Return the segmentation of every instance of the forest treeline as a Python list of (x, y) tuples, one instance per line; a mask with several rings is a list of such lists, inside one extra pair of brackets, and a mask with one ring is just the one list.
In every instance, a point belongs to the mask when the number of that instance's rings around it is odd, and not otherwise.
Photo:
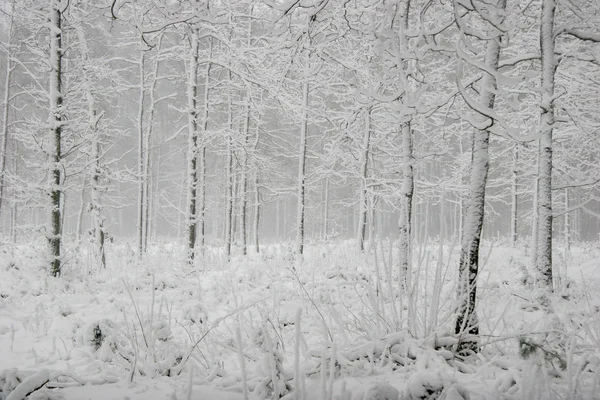
[(260, 235), (269, 229), (271, 238), (281, 238), (285, 231), (294, 233), (294, 252), (301, 256), (307, 237), (329, 238), (350, 233), (361, 250), (377, 237), (390, 236), (397, 241), (397, 265), (403, 277), (410, 276), (412, 244), (432, 236), (461, 244), (458, 332), (478, 333), (475, 307), (480, 245), (484, 228), (514, 244), (526, 242), (532, 253), (531, 267), (538, 284), (553, 290), (553, 244), (566, 249), (579, 236), (597, 238), (600, 126), (600, 3), (594, 0), (202, 0), (103, 0), (7, 0), (2, 3), (2, 102), (0, 204), (4, 241), (40, 236), (47, 241), (51, 275), (60, 276), (67, 243), (87, 243), (98, 269), (106, 264), (106, 240), (127, 221), (135, 227), (135, 252), (141, 257), (162, 226), (168, 224), (187, 245), (187, 263), (195, 264), (208, 245), (221, 247), (226, 257), (260, 250)]

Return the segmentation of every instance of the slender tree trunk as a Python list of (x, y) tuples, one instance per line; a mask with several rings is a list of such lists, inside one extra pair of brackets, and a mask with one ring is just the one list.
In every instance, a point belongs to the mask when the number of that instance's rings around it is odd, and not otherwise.
[[(470, 173), (470, 188), (465, 212), (464, 231), (462, 238), (459, 271), (458, 297), (459, 305), (455, 328), (457, 335), (466, 333), (472, 337), (460, 339), (459, 351), (479, 351), (478, 337), (479, 333), (479, 324), (476, 312), (477, 280), (479, 273), (479, 249), (484, 218), (485, 200), (485, 194), (489, 165), (489, 132), (485, 130), (474, 131), (473, 143), (472, 163)], [(481, 84), (479, 103), (490, 109), (494, 109), (496, 81), (493, 75), (485, 74)], [(500, 54), (499, 38), (487, 41), (485, 60), (486, 65), (493, 71), (497, 71)], [(503, 11), (506, 7), (506, 0), (497, 0), (496, 7)]]
[(552, 161), (553, 127), (555, 122), (554, 105), (555, 72), (557, 67), (555, 56), (554, 20), (556, 5), (555, 0), (543, 0), (541, 12), (540, 39), (542, 73), (540, 109), (541, 115), (540, 123), (541, 131), (539, 154), (538, 193), (537, 221), (536, 266), (540, 283), (544, 285), (549, 291), (553, 291), (552, 260)]
[(511, 188), (511, 214), (510, 237), (511, 247), (516, 247), (518, 236), (518, 184), (519, 186), (518, 177), (518, 162), (519, 150), (518, 145), (519, 144), (515, 143), (513, 149), (512, 183)]
[(242, 251), (243, 256), (247, 255), (247, 232), (246, 228), (247, 212), (247, 183), (248, 175), (247, 171), (248, 167), (248, 158), (247, 153), (249, 149), (250, 129), (250, 117), (251, 113), (250, 104), (250, 95), (248, 92), (246, 96), (244, 127), (243, 125), (244, 137), (244, 142), (245, 144), (242, 156), (242, 166), (240, 186), (240, 232)]
[[(77, 25), (76, 29), (79, 41), (80, 49), (84, 65), (84, 70), (86, 74), (84, 83), (85, 87), (88, 115), (89, 134), (91, 135), (91, 145), (90, 158), (92, 162), (92, 172), (90, 176), (91, 201), (89, 209), (91, 216), (91, 224), (93, 239), (93, 248), (95, 264), (103, 268), (106, 268), (105, 248), (105, 232), (102, 214), (102, 204), (101, 200), (103, 188), (101, 183), (102, 177), (101, 152), (100, 133), (98, 130), (98, 125), (102, 115), (98, 115), (96, 104), (92, 91), (92, 84), (88, 75), (89, 53), (89, 49), (83, 28)], [(81, 219), (78, 225), (78, 239), (81, 235)], [(85, 185), (82, 186), (82, 203), (83, 204)]]
[[(401, 190), (399, 229), (399, 256), (400, 274), (403, 286), (412, 292), (411, 276), (412, 278), (411, 263), (412, 219), (413, 198), (414, 194), (413, 143), (411, 121), (409, 120), (402, 124), (401, 128), (402, 142), (402, 162), (403, 180)], [(399, 28), (398, 37), (400, 50), (408, 54), (409, 50), (409, 45), (406, 33), (409, 27), (409, 17), (411, 0), (399, 0), (397, 7), (397, 18), (399, 19), (398, 30)], [(407, 72), (409, 60), (400, 60), (401, 70), (400, 77), (403, 83), (408, 88), (409, 86)], [(409, 309), (409, 319), (412, 318), (412, 310)], [(409, 308), (414, 303), (409, 301)]]
[(13, 0), (9, 12), (10, 14), (8, 26), (8, 36), (6, 46), (6, 63), (5, 80), (2, 121), (2, 130), (1, 132), (2, 138), (0, 154), (1, 159), (0, 164), (0, 218), (4, 196), (6, 169), (6, 164), (9, 132), (8, 129), (9, 124), (10, 92), (12, 73), (14, 69), (12, 61), (12, 33), (13, 20), (12, 11), (14, 3)]
[(158, 41), (156, 59), (151, 77), (151, 85), (149, 89), (149, 97), (148, 101), (149, 107), (147, 121), (146, 131), (144, 135), (143, 170), (143, 229), (142, 233), (143, 237), (143, 251), (147, 251), (150, 229), (150, 219), (152, 203), (151, 195), (152, 193), (151, 183), (152, 185), (151, 172), (152, 150), (151, 143), (153, 134), (154, 118), (157, 103), (155, 95), (156, 94), (162, 46), (164, 35), (160, 34)]
[[(226, 197), (225, 236), (226, 257), (229, 262), (231, 258), (231, 254), (233, 237), (233, 214), (234, 192), (233, 161), (233, 141), (232, 137), (233, 131), (233, 108), (231, 92), (231, 88), (228, 89), (228, 125), (229, 129), (227, 141), (227, 166), (226, 177), (227, 181), (226, 186)], [(231, 72), (229, 72), (229, 81), (231, 81)]]
[(281, 237), (281, 214), (280, 197), (277, 197), (275, 206), (276, 208), (276, 213), (275, 211), (276, 217), (276, 232), (275, 238), (278, 243)]
[[(18, 217), (17, 194), (17, 189), (13, 186), (12, 191), (12, 198), (10, 204), (11, 208), (10, 231), (10, 239), (12, 244), (17, 244), (17, 227)], [(14, 176), (18, 176), (19, 169), (18, 168), (18, 158), (13, 156), (12, 160), (13, 168), (12, 168)], [(14, 145), (14, 154), (18, 154), (19, 149), (19, 145), (18, 141), (13, 141)]]
[(368, 165), (371, 130), (371, 108), (365, 110), (365, 128), (361, 152), (361, 164), (360, 168), (361, 178), (360, 196), (359, 203), (359, 212), (358, 233), (357, 237), (358, 247), (361, 252), (364, 251), (365, 245), (364, 245), (367, 228), (368, 202), (367, 180), (368, 176)]
[(145, 198), (145, 184), (144, 180), (145, 164), (145, 137), (144, 125), (145, 81), (145, 50), (140, 49), (138, 64), (139, 78), (139, 91), (137, 123), (138, 137), (138, 184), (137, 215), (137, 236), (138, 258), (145, 252), (144, 243), (144, 236), (145, 214), (144, 210)]
[[(93, 232), (94, 244), (97, 265), (106, 269), (106, 258), (105, 247), (106, 231), (104, 225), (104, 218), (102, 215), (102, 203), (101, 199), (103, 190), (102, 180), (101, 147), (100, 138), (95, 134), (92, 143), (92, 159), (94, 160), (93, 171), (91, 178), (91, 208)], [(94, 111), (93, 115), (95, 118), (96, 114)]]
[(255, 194), (254, 204), (255, 208), (254, 213), (254, 228), (253, 228), (255, 244), (255, 250), (257, 254), (260, 252), (259, 234), (260, 214), (260, 209), (261, 203), (260, 196), (259, 175), (257, 170), (255, 173), (255, 183), (254, 181), (255, 190), (254, 194)]
[(403, 282), (408, 282), (411, 271), (411, 254), (412, 230), (411, 228), (414, 187), (413, 154), (413, 149), (411, 125), (408, 123), (403, 124), (401, 129), (402, 139), (402, 161), (403, 181), (401, 189), (401, 198), (399, 224), (399, 244), (400, 248), (399, 257), (400, 271)]
[[(254, 202), (255, 211), (254, 212), (254, 227), (253, 229), (254, 233), (255, 247), (256, 254), (260, 253), (259, 236), (260, 213), (261, 209), (260, 182), (260, 172), (258, 167), (255, 162), (254, 169), (254, 175), (255, 179), (254, 186), (255, 189), (254, 194), (255, 195)], [(258, 153), (258, 148), (260, 140), (260, 124), (261, 126), (260, 113), (256, 123), (256, 134), (254, 143), (253, 148), (253, 153), (256, 159)], [(262, 101), (262, 95), (261, 98)]]
[(85, 210), (86, 203), (85, 202), (85, 181), (82, 181), (82, 185), (80, 193), (80, 206), (78, 214), (76, 230), (76, 238), (77, 242), (80, 242), (82, 237), (83, 223), (83, 217)]
[(297, 192), (297, 213), (296, 217), (297, 223), (297, 230), (295, 250), (298, 255), (302, 255), (304, 250), (305, 220), (305, 195), (306, 173), (307, 136), (308, 124), (309, 83), (308, 82), (308, 76), (305, 76), (302, 86), (303, 101), (302, 102), (302, 117), (300, 133), (300, 147), (298, 173)]
[(62, 94), (62, 15), (59, 2), (55, 0), (51, 2), (50, 15), (50, 68), (50, 112), (52, 144), (50, 169), (49, 174), (50, 198), (50, 233), (48, 237), (50, 249), (51, 274), (56, 277), (61, 276), (61, 238), (62, 234), (61, 199), (63, 191), (62, 186), (62, 168), (61, 164), (62, 154), (61, 148), (62, 140), (62, 117), (63, 113), (62, 106), (63, 99)]
[(191, 44), (190, 55), (188, 69), (188, 86), (187, 90), (188, 104), (188, 203), (187, 229), (188, 241), (187, 264), (193, 265), (195, 256), (197, 221), (197, 208), (198, 164), (198, 132), (197, 109), (197, 96), (198, 56), (199, 46), (197, 29), (190, 30)]
[[(564, 222), (564, 230), (565, 250), (565, 254), (570, 251), (570, 238), (571, 234), (570, 233), (571, 229), (570, 225), (570, 213), (566, 211)], [(564, 191), (565, 199), (565, 210), (569, 210), (570, 206), (569, 189), (565, 187)]]
[(535, 270), (537, 263), (537, 249), (538, 215), (538, 190), (539, 182), (537, 178), (539, 175), (539, 151), (540, 143), (537, 139), (537, 149), (535, 171), (536, 169), (536, 176), (534, 180), (534, 186), (532, 206), (533, 211), (532, 220), (532, 227), (531, 246), (532, 250), (531, 255), (531, 264)]
[(324, 189), (323, 221), (322, 234), (323, 240), (327, 241), (328, 239), (328, 228), (329, 214), (328, 216), (329, 210), (329, 181), (327, 177), (325, 178)]
[[(211, 63), (207, 63), (205, 73), (202, 119), (202, 134), (199, 145), (198, 154), (199, 173), (198, 182), (198, 202), (198, 227), (199, 245), (202, 256), (204, 255), (205, 237), (205, 221), (206, 199), (206, 137), (208, 126), (209, 104)], [(209, 36), (209, 49), (208, 53), (210, 59), (212, 56), (212, 40)]]

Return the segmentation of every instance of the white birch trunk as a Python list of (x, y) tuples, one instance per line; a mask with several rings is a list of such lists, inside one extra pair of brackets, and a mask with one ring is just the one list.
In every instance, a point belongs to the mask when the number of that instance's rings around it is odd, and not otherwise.
[(361, 185), (360, 189), (359, 210), (359, 216), (357, 238), (358, 247), (361, 252), (364, 251), (365, 245), (365, 239), (367, 228), (368, 202), (367, 193), (368, 164), (371, 130), (371, 124), (370, 120), (371, 114), (371, 109), (365, 109), (365, 127), (361, 151), (360, 180)]
[(61, 276), (61, 245), (62, 219), (61, 215), (62, 179), (62, 168), (60, 164), (62, 156), (61, 146), (62, 142), (62, 104), (63, 100), (62, 91), (62, 14), (58, 0), (53, 0), (50, 9), (50, 73), (49, 86), (50, 114), (49, 118), (51, 127), (52, 147), (50, 155), (51, 161), (49, 167), (50, 211), (50, 231), (48, 235), (50, 250), (51, 274), (56, 277)]
[(516, 247), (518, 236), (518, 184), (519, 186), (518, 177), (518, 164), (519, 150), (518, 145), (519, 144), (515, 143), (513, 149), (512, 181), (511, 186), (511, 210), (510, 241), (512, 248)]
[[(567, 254), (570, 250), (570, 227), (570, 213), (566, 211), (564, 222), (564, 230), (565, 252), (565, 259), (567, 259)], [(569, 189), (565, 187), (564, 191), (565, 201), (565, 210), (569, 210), (570, 206)]]
[[(254, 200), (254, 229), (253, 227), (254, 234), (255, 246), (255, 250), (257, 254), (260, 252), (259, 235), (260, 213), (261, 205), (261, 201), (259, 180), (259, 176), (260, 176), (258, 167), (255, 164), (255, 169), (254, 173), (255, 179), (254, 186), (255, 190), (254, 193), (255, 197)], [(260, 140), (260, 114), (256, 124), (256, 135), (253, 148), (253, 154), (256, 156), (258, 152), (258, 148)]]
[[(489, 165), (489, 132), (485, 130), (474, 131), (472, 162), (470, 174), (469, 193), (465, 212), (464, 229), (462, 238), (459, 271), (458, 297), (459, 305), (455, 328), (455, 333), (462, 335), (466, 333), (469, 337), (461, 339), (459, 350), (465, 350), (478, 351), (479, 324), (476, 312), (477, 280), (479, 273), (479, 249), (484, 218), (485, 200), (485, 194)], [(481, 83), (479, 103), (490, 109), (494, 109), (496, 81), (492, 75), (485, 74)], [(487, 41), (485, 60), (486, 65), (493, 71), (497, 70), (500, 54), (500, 46), (498, 40), (491, 40)], [(504, 10), (506, 6), (506, 0), (498, 0), (495, 5), (499, 9)]]
[(555, 0), (542, 0), (540, 36), (542, 74), (540, 110), (541, 114), (540, 123), (541, 130), (539, 154), (538, 186), (537, 191), (538, 195), (537, 214), (536, 266), (539, 282), (546, 287), (549, 291), (553, 291), (552, 260), (552, 193), (551, 189), (552, 183), (552, 158), (553, 128), (555, 121), (554, 106), (555, 73), (557, 66), (555, 57), (554, 20), (556, 5)]
[(145, 50), (140, 49), (138, 62), (139, 84), (138, 112), (137, 114), (138, 148), (138, 188), (137, 211), (137, 241), (138, 257), (141, 257), (145, 251), (144, 246), (144, 219), (145, 189), (144, 175), (145, 155), (144, 125), (145, 81)]
[(191, 45), (189, 58), (187, 91), (188, 113), (188, 164), (187, 179), (188, 191), (187, 237), (188, 235), (187, 263), (193, 265), (195, 256), (197, 221), (197, 210), (196, 206), (197, 198), (198, 172), (198, 132), (197, 109), (197, 99), (198, 53), (199, 49), (198, 32), (195, 28), (190, 31), (191, 41)]
[[(198, 235), (200, 251), (203, 257), (205, 242), (205, 221), (206, 199), (206, 135), (208, 126), (210, 83), (211, 62), (206, 64), (205, 75), (202, 118), (202, 135), (200, 139), (198, 154), (199, 173), (198, 180), (198, 204), (197, 208), (198, 220)], [(212, 58), (212, 39), (208, 38), (209, 46), (208, 57)]]
[(83, 223), (83, 217), (85, 210), (85, 183), (86, 182), (82, 181), (82, 185), (80, 193), (80, 206), (77, 219), (76, 234), (76, 238), (77, 242), (80, 242), (82, 237)]
[(327, 241), (328, 239), (328, 228), (329, 214), (328, 216), (329, 210), (329, 181), (327, 177), (325, 178), (324, 189), (324, 203), (323, 208), (324, 206), (323, 215), (323, 221), (322, 234), (323, 240)]
[(240, 214), (239, 218), (240, 226), (240, 233), (242, 252), (243, 256), (247, 255), (247, 231), (246, 227), (247, 215), (247, 200), (248, 158), (247, 153), (249, 149), (250, 127), (250, 117), (251, 113), (250, 104), (250, 96), (247, 92), (246, 98), (244, 123), (243, 128), (244, 142), (245, 144), (242, 156), (242, 166), (240, 186)]
[(399, 259), (401, 278), (410, 288), (411, 260), (411, 253), (412, 231), (411, 227), (414, 187), (413, 154), (412, 132), (410, 123), (406, 123), (402, 125), (402, 162), (403, 180), (401, 190), (401, 198), (399, 224), (399, 244), (400, 248), (399, 255)]
[(149, 106), (146, 129), (144, 136), (143, 178), (143, 229), (142, 233), (143, 239), (143, 251), (146, 251), (148, 244), (150, 229), (150, 220), (152, 201), (151, 195), (152, 191), (151, 186), (152, 182), (151, 175), (151, 159), (152, 153), (151, 142), (153, 134), (154, 118), (157, 102), (155, 99), (161, 55), (162, 43), (164, 35), (161, 33), (158, 39), (156, 61), (154, 65), (154, 69), (151, 76), (151, 85), (149, 89), (149, 97), (148, 102)]
[(531, 248), (531, 264), (535, 270), (537, 263), (537, 242), (538, 220), (538, 186), (539, 182), (537, 178), (539, 175), (539, 150), (540, 144), (538, 139), (537, 141), (537, 149), (535, 171), (536, 169), (536, 175), (534, 181), (534, 186), (532, 208), (533, 208), (532, 223)]
[(305, 194), (306, 172), (307, 135), (308, 125), (309, 82), (306, 74), (302, 86), (302, 93), (303, 97), (302, 104), (302, 116), (300, 134), (300, 146), (298, 172), (297, 191), (297, 214), (296, 216), (297, 230), (295, 250), (298, 255), (302, 255), (304, 250), (305, 220)]
[[(230, 261), (232, 248), (233, 234), (233, 212), (234, 194), (233, 159), (233, 141), (232, 137), (233, 131), (233, 108), (231, 92), (231, 88), (228, 89), (228, 127), (229, 129), (227, 141), (227, 162), (226, 181), (226, 204), (225, 227), (225, 247), (227, 260)], [(229, 72), (229, 81), (231, 81), (231, 72)]]
[[(76, 30), (78, 37), (80, 50), (84, 66), (84, 72), (86, 75), (84, 79), (84, 83), (86, 94), (89, 133), (91, 137), (91, 145), (90, 158), (92, 162), (92, 172), (90, 175), (91, 203), (89, 209), (91, 217), (91, 224), (93, 240), (93, 244), (94, 263), (102, 268), (106, 268), (105, 249), (105, 236), (104, 221), (101, 213), (102, 209), (102, 204), (101, 200), (103, 188), (101, 183), (102, 175), (100, 134), (98, 130), (98, 124), (101, 116), (98, 116), (95, 100), (92, 91), (92, 87), (87, 66), (89, 62), (89, 49), (83, 28), (77, 25)], [(84, 199), (85, 184), (82, 188), (82, 204)], [(80, 234), (81, 226), (81, 219), (78, 228), (78, 234)]]
[(3, 203), (5, 184), (7, 151), (8, 147), (8, 139), (9, 135), (8, 126), (9, 126), (10, 90), (12, 75), (14, 69), (12, 59), (12, 49), (13, 19), (12, 12), (14, 1), (13, 1), (9, 10), (10, 16), (7, 30), (8, 32), (8, 36), (6, 46), (6, 58), (4, 94), (3, 104), (4, 104), (2, 116), (2, 130), (1, 132), (2, 138), (0, 154), (1, 159), (0, 164), (0, 217)]

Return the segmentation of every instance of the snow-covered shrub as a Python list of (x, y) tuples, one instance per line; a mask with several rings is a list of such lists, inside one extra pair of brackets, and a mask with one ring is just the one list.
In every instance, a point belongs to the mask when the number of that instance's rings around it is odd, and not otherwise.
[(469, 400), (470, 397), (467, 391), (461, 386), (448, 380), (443, 378), (439, 370), (426, 370), (413, 373), (407, 382), (407, 386), (404, 394), (401, 400)]
[(256, 333), (253, 339), (254, 345), (260, 349), (263, 354), (260, 362), (258, 366), (258, 375), (261, 381), (254, 387), (254, 395), (260, 399), (278, 399), (290, 393), (292, 389), (288, 383), (291, 379), (291, 375), (287, 374), (283, 367), (284, 356), (277, 348), (277, 344), (274, 344), (267, 327), (263, 325)]
[(362, 400), (398, 400), (400, 393), (398, 390), (389, 384), (384, 382), (371, 382), (367, 387), (363, 395)]

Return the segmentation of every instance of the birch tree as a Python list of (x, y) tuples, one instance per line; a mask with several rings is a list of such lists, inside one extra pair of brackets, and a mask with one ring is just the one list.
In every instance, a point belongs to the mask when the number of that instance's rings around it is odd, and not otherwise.
[(188, 105), (188, 169), (187, 173), (188, 185), (188, 214), (187, 218), (188, 250), (187, 261), (191, 266), (194, 262), (195, 254), (197, 223), (197, 203), (198, 169), (198, 126), (197, 113), (198, 69), (199, 47), (198, 28), (192, 28), (189, 33), (190, 43), (191, 41), (188, 68), (187, 97)]
[[(475, 309), (477, 298), (477, 278), (479, 274), (479, 250), (484, 217), (485, 197), (489, 165), (489, 131), (492, 121), (487, 114), (482, 114), (485, 120), (473, 134), (472, 155), (469, 183), (469, 191), (464, 218), (463, 235), (461, 239), (461, 248), (459, 266), (458, 298), (459, 306), (455, 327), (455, 333), (462, 335), (466, 333), (472, 337), (461, 337), (460, 350), (478, 351), (479, 323)], [(504, 32), (497, 30), (503, 23), (506, 0), (498, 0), (486, 10), (486, 18), (494, 27), (489, 29), (492, 36), (486, 40), (484, 64), (487, 69), (481, 82), (478, 103), (486, 110), (493, 110), (495, 102), (496, 82), (493, 72), (498, 70), (499, 61)], [(460, 16), (465, 11), (455, 2), (454, 6), (458, 24), (465, 34), (470, 29), (464, 26)], [(463, 84), (458, 80), (458, 86)]]
[(50, 134), (52, 138), (51, 147), (49, 152), (50, 158), (48, 175), (49, 183), (50, 211), (50, 228), (47, 235), (50, 249), (50, 271), (53, 276), (57, 277), (61, 275), (61, 263), (62, 217), (62, 168), (61, 164), (62, 154), (61, 148), (62, 140), (63, 115), (62, 78), (62, 61), (63, 57), (62, 40), (63, 33), (62, 28), (63, 11), (65, 6), (57, 0), (52, 0), (49, 10), (50, 30), (50, 52), (49, 56), (51, 69), (49, 83), (49, 114)]
[(535, 259), (535, 265), (540, 283), (549, 290), (553, 291), (552, 235), (553, 215), (552, 209), (553, 137), (556, 122), (556, 115), (555, 76), (558, 65), (556, 57), (556, 40), (559, 35), (567, 36), (568, 35), (583, 41), (600, 43), (600, 34), (592, 28), (586, 29), (577, 29), (568, 24), (555, 28), (556, 8), (556, 0), (543, 0), (541, 8), (540, 27), (541, 69), (540, 104), (540, 131), (538, 161), (537, 196), (537, 221)]
[(15, 68), (13, 64), (13, 21), (14, 0), (10, 4), (8, 9), (7, 41), (4, 45), (4, 51), (6, 55), (5, 62), (5, 72), (4, 93), (2, 105), (2, 128), (1, 132), (0, 167), (0, 217), (4, 198), (6, 170), (7, 166), (8, 143), (9, 135), (9, 113), (11, 97), (12, 74)]
[[(106, 231), (104, 225), (104, 218), (102, 214), (103, 207), (101, 198), (104, 191), (104, 175), (102, 163), (102, 140), (99, 125), (104, 113), (98, 110), (94, 92), (94, 83), (91, 78), (89, 49), (87, 37), (81, 22), (75, 26), (77, 34), (83, 67), (84, 82), (83, 84), (87, 106), (87, 114), (88, 134), (91, 139), (90, 148), (90, 154), (91, 172), (89, 175), (89, 184), (91, 192), (91, 201), (89, 206), (89, 210), (91, 217), (91, 230), (93, 241), (93, 252), (96, 265), (106, 268), (106, 262), (105, 249)], [(85, 186), (82, 190), (82, 197), (83, 195)]]

